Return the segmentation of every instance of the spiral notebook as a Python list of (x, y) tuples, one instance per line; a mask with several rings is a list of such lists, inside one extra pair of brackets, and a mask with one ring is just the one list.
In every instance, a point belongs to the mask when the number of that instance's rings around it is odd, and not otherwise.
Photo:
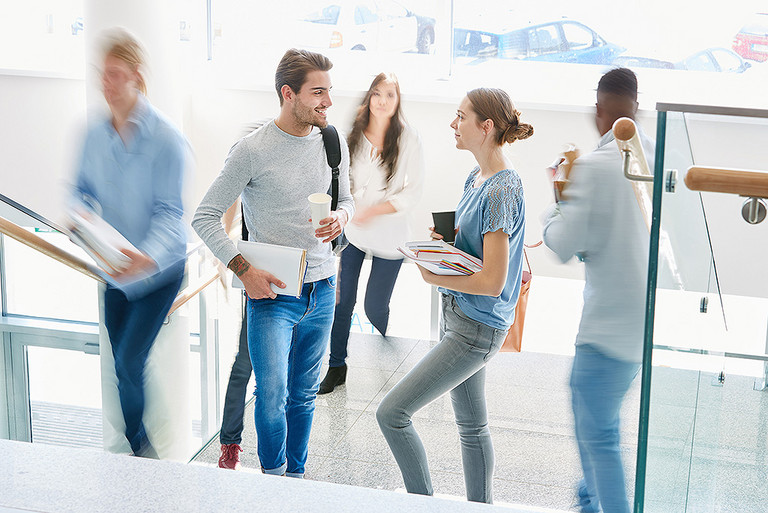
[[(248, 241), (238, 241), (237, 246), (238, 250), (245, 260), (254, 267), (269, 272), (281, 281), (286, 284), (286, 288), (280, 288), (272, 284), (271, 288), (276, 294), (300, 297), (307, 267), (306, 250), (298, 248)], [(243, 284), (235, 274), (233, 280), (233, 287), (243, 288)]]

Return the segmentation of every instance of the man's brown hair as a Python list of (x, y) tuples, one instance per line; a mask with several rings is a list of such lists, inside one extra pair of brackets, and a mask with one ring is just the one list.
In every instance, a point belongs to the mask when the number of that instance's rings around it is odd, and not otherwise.
[(294, 93), (298, 93), (305, 82), (308, 74), (313, 71), (329, 71), (333, 65), (330, 59), (321, 54), (304, 50), (292, 48), (287, 51), (281, 59), (277, 67), (275, 75), (275, 85), (281, 107), (284, 101), (281, 91), (283, 85), (288, 85)]

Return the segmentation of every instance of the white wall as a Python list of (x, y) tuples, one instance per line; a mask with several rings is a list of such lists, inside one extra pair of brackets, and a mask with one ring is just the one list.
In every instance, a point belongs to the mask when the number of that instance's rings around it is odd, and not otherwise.
[[(6, 195), (55, 220), (60, 216), (62, 200), (84, 129), (85, 110), (84, 85), (82, 80), (0, 75), (0, 153), (3, 157), (0, 190)], [(277, 114), (278, 104), (276, 92), (220, 88), (210, 85), (199, 85), (184, 102), (184, 129), (195, 151), (196, 165), (189, 203), (195, 207), (220, 169), (231, 145), (241, 137), (250, 123)], [(545, 169), (566, 143), (574, 143), (587, 152), (598, 140), (590, 108), (529, 105), (514, 97), (525, 121), (534, 125), (534, 137), (508, 146), (509, 155), (524, 182), (528, 216), (526, 243), (536, 243), (541, 237), (540, 214), (553, 198)], [(454, 209), (473, 159), (469, 153), (456, 150), (450, 124), (463, 91), (452, 97), (404, 97), (403, 106), (406, 117), (421, 135), (426, 154), (427, 176), (424, 196), (414, 215), (414, 234), (425, 237), (431, 220), (430, 211)], [(743, 262), (745, 256), (754, 260), (766, 250), (768, 223), (750, 227), (740, 219), (740, 198), (722, 195), (706, 195), (705, 200), (722, 283), (727, 293), (762, 296), (768, 288), (768, 276), (755, 276)], [(697, 163), (763, 169), (768, 156), (764, 141), (768, 139), (768, 124), (748, 119), (726, 118), (713, 121), (694, 117), (688, 123), (688, 132), (677, 136), (691, 139)], [(697, 289), (707, 289), (709, 262), (698, 197), (674, 196), (665, 196), (664, 211), (674, 222), (667, 223), (677, 247), (678, 260), (690, 268)], [(578, 264), (560, 265), (549, 251), (542, 247), (529, 252), (535, 274), (556, 277), (580, 278), (583, 272)], [(329, 120), (345, 131), (362, 94), (343, 90), (344, 84), (336, 84)], [(638, 120), (648, 134), (655, 134), (655, 111), (643, 110)]]
[(83, 81), (63, 78), (46, 78), (0, 74), (0, 164), (0, 193), (34, 210), (55, 221), (59, 219), (67, 186), (65, 182), (71, 174), (84, 133), (85, 121), (85, 91)]

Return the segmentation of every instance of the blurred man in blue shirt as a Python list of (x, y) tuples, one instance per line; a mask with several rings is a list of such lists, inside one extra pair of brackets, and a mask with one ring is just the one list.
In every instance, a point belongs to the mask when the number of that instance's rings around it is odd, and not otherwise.
[(186, 245), (182, 214), (182, 185), (187, 156), (187, 145), (181, 133), (151, 105), (144, 95), (146, 91), (142, 70), (144, 55), (140, 44), (129, 33), (114, 30), (107, 38), (102, 81), (103, 92), (111, 113), (109, 118), (94, 124), (88, 131), (75, 183), (74, 200), (92, 209), (134, 245), (137, 251), (123, 250), (130, 259), (128, 266), (113, 274), (104, 296), (105, 321), (113, 351), (121, 406), (126, 426), (126, 436), (135, 456), (157, 456), (147, 437), (142, 420), (144, 409), (144, 369), (148, 354), (180, 287), (184, 270)]

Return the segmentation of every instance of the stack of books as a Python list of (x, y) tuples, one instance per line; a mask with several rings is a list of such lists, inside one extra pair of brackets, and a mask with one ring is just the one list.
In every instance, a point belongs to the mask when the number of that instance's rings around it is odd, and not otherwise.
[(113, 227), (93, 212), (75, 209), (68, 213), (69, 221), (69, 236), (72, 241), (79, 246), (96, 262), (98, 266), (111, 275), (118, 274), (127, 268), (131, 262), (131, 258), (124, 254), (123, 249), (138, 253), (137, 249), (121, 234)]
[(398, 251), (421, 266), (435, 274), (442, 275), (471, 275), (482, 269), (482, 261), (475, 257), (440, 240), (433, 240), (429, 241), (415, 241), (406, 243), (404, 247), (397, 247)]

